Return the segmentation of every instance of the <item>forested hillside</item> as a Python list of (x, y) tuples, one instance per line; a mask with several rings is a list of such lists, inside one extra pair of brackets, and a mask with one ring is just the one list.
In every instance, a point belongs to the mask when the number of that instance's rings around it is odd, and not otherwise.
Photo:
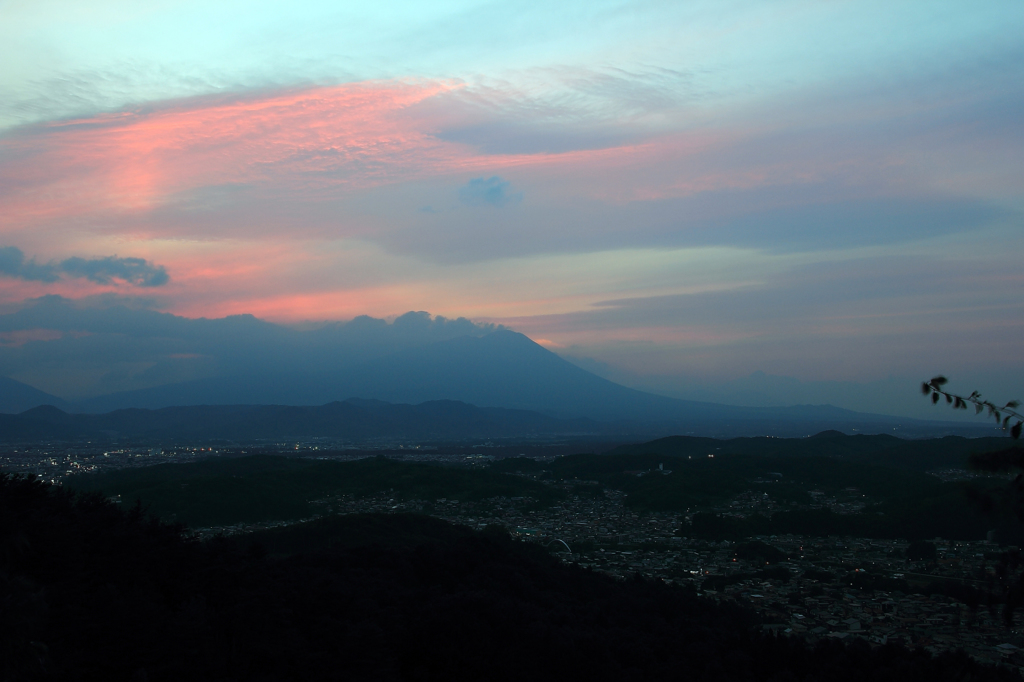
[(685, 589), (640, 579), (621, 582), (584, 570), (561, 565), (540, 549), (514, 542), (501, 534), (457, 529), (439, 521), (400, 516), (354, 518), (341, 528), (303, 528), (291, 539), (287, 530), (248, 541), (216, 540), (204, 543), (183, 538), (179, 529), (102, 500), (7, 475), (0, 479), (0, 521), (3, 678), (14, 680), (448, 680), (452, 679), (727, 680), (1018, 680), (1016, 673), (980, 666), (961, 653), (936, 657), (891, 645), (872, 648), (864, 642), (823, 641), (811, 650), (797, 640), (765, 634), (752, 616), (739, 608), (716, 605)]

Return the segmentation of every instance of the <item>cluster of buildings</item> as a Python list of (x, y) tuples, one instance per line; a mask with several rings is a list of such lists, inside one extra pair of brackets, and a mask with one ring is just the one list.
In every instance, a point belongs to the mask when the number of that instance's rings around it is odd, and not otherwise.
[(0, 471), (22, 475), (33, 475), (42, 480), (58, 484), (69, 476), (160, 464), (169, 462), (184, 463), (222, 454), (220, 449), (212, 447), (184, 447), (167, 449), (147, 446), (125, 446), (93, 444), (88, 442), (72, 444), (61, 442), (26, 445), (16, 445), (0, 450)]
[[(604, 488), (596, 480), (544, 481), (567, 492), (562, 502), (546, 507), (530, 497), (495, 497), (480, 501), (451, 499), (403, 500), (386, 491), (370, 497), (336, 495), (313, 501), (321, 514), (421, 512), (476, 529), (499, 524), (514, 537), (544, 545), (565, 561), (619, 578), (638, 574), (691, 587), (710, 598), (743, 604), (757, 610), (766, 629), (801, 635), (810, 641), (861, 637), (877, 645), (894, 640), (934, 652), (962, 648), (980, 660), (1024, 667), (1024, 613), (1003, 616), (998, 571), (1005, 566), (1006, 549), (987, 541), (953, 542), (937, 538), (930, 543), (929, 557), (911, 561), (906, 541), (789, 535), (749, 538), (741, 542), (692, 537), (687, 513), (641, 513), (626, 505), (623, 492)], [(0, 468), (17, 473), (31, 473), (56, 482), (71, 474), (194, 460), (218, 454), (210, 449), (91, 448), (86, 444), (77, 448), (10, 450), (0, 453)], [(706, 512), (735, 517), (779, 511), (779, 504), (763, 492), (746, 491)], [(832, 495), (816, 490), (808, 491), (815, 507), (849, 514), (860, 510), (865, 502), (855, 489)], [(481, 467), (492, 457), (475, 454), (448, 455), (420, 450), (407, 457)], [(288, 523), (277, 522), (196, 529), (198, 536), (244, 533)], [(943, 479), (957, 480), (958, 471), (943, 471)], [(760, 554), (749, 547), (771, 548)], [(351, 458), (366, 456), (353, 451)]]
[[(934, 652), (962, 648), (980, 660), (1024, 668), (1024, 613), (1016, 613), (1009, 624), (1004, 617), (996, 573), (1004, 550), (989, 541), (953, 542), (937, 538), (928, 545), (935, 548), (934, 558), (909, 560), (907, 541), (789, 535), (757, 537), (735, 542), (688, 537), (687, 516), (679, 513), (640, 513), (625, 506), (622, 492), (598, 488), (596, 482), (574, 481), (563, 485), (576, 491), (591, 484), (594, 493), (571, 495), (558, 505), (541, 507), (531, 498), (492, 498), (478, 502), (449, 499), (403, 501), (385, 494), (369, 498), (341, 496), (320, 500), (325, 513), (408, 512), (427, 513), (455, 523), (479, 529), (497, 523), (518, 539), (544, 544), (565, 561), (621, 578), (638, 574), (692, 587), (712, 599), (741, 603), (758, 611), (766, 629), (802, 636), (812, 642), (825, 638), (861, 637), (879, 645), (893, 640)], [(716, 513), (733, 514), (773, 505), (760, 494), (744, 493), (717, 508)], [(857, 507), (852, 494), (838, 499), (818, 497), (827, 508)], [(750, 554), (750, 544), (772, 548), (773, 562)]]
[(454, 454), (438, 450), (437, 446), (398, 443), (383, 440), (379, 442), (361, 442), (357, 448), (346, 442), (323, 442), (269, 443), (255, 446), (215, 445), (192, 446), (188, 445), (156, 447), (150, 444), (131, 444), (76, 442), (31, 443), (0, 446), (0, 471), (23, 475), (33, 475), (42, 480), (59, 484), (68, 476), (169, 463), (186, 463), (214, 457), (270, 454), (339, 461), (350, 461), (384, 453), (388, 458), (400, 461), (429, 462), (470, 466), (482, 466), (492, 461), (495, 456), (470, 451)]

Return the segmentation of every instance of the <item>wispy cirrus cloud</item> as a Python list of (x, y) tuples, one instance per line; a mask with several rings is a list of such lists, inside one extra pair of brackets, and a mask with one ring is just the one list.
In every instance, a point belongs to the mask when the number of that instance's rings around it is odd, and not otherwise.
[(454, 147), (410, 126), (400, 115), (403, 108), (456, 84), (433, 82), (368, 84), (198, 99), (86, 118), (26, 127), (0, 138), (0, 178), (9, 189), (4, 198), (9, 205), (8, 220), (83, 213), (152, 210), (174, 196), (203, 187), (245, 183), (272, 186), (281, 191), (310, 191), (348, 185), (363, 187), (411, 176), (455, 163)]
[[(825, 123), (794, 136), (787, 110), (770, 111), (762, 118), (709, 123), (708, 112), (681, 125), (691, 112), (686, 95), (671, 95), (672, 85), (686, 81), (686, 72), (602, 74), (562, 70), (530, 91), (521, 84), (471, 84), (440, 80), (376, 81), (337, 86), (258, 91), (167, 102), (113, 114), (25, 127), (0, 138), (0, 198), (5, 204), (0, 230), (22, 243), (41, 230), (63, 231), (68, 220), (93, 233), (155, 238), (361, 238), (408, 255), (447, 260), (626, 247), (734, 244), (782, 250), (817, 248), (878, 241), (895, 242), (990, 224), (1008, 212), (934, 183), (921, 156), (950, 156), (966, 113), (936, 100), (910, 122), (902, 109), (871, 104), (869, 116), (846, 100), (815, 103), (814, 116)], [(494, 221), (484, 234), (471, 217), (446, 210), (451, 185), (468, 180), (456, 197), (463, 205), (506, 206), (529, 194), (520, 225)], [(557, 149), (542, 143), (551, 134), (561, 142)]]
[(926, 376), (941, 369), (958, 377), (976, 374), (998, 357), (1005, 375), (1018, 382), (1024, 374), (1024, 356), (1019, 345), (1024, 309), (1016, 293), (1024, 280), (1013, 256), (964, 258), (955, 270), (948, 270), (946, 257), (892, 255), (803, 262), (793, 258), (775, 272), (762, 272), (743, 285), (673, 294), (623, 298), (595, 302), (586, 310), (551, 315), (502, 319), (505, 323), (532, 336), (546, 337), (566, 346), (568, 354), (588, 354), (641, 375), (738, 378), (768, 367), (776, 373), (808, 379), (824, 376), (853, 381), (883, 380), (888, 376)]

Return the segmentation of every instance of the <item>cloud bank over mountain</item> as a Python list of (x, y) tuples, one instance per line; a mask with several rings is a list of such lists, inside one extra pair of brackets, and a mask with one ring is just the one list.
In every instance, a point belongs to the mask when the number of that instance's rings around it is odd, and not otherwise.
[[(805, 382), (758, 372), (735, 380), (717, 381), (666, 372), (650, 377), (580, 355), (579, 348), (556, 348), (571, 364), (522, 335), (497, 325), (410, 311), (389, 321), (362, 315), (347, 322), (285, 326), (243, 315), (214, 319), (191, 319), (152, 309), (145, 299), (103, 297), (80, 302), (49, 295), (0, 315), (0, 378), (7, 376), (8, 397), (0, 411), (16, 412), (41, 403), (100, 412), (127, 407), (159, 408), (176, 405), (219, 404), (272, 404), (315, 405), (352, 398), (369, 398), (398, 403), (457, 400), (482, 406), (537, 410), (568, 418), (694, 423), (705, 417), (721, 424), (739, 412), (722, 408), (706, 411), (707, 402), (764, 408), (830, 404), (861, 412), (944, 420), (961, 416), (936, 410), (917, 397), (917, 377), (893, 377), (881, 382)], [(745, 419), (769, 419), (751, 412)], [(778, 412), (778, 418), (791, 419), (790, 413)]]
[(0, 315), (0, 376), (8, 376), (61, 397), (78, 398), (220, 376), (310, 374), (336, 371), (405, 349), (454, 338), (483, 335), (501, 328), (495, 324), (476, 324), (464, 318), (448, 319), (423, 312), (409, 312), (390, 321), (363, 316), (344, 323), (327, 323), (298, 328), (266, 322), (247, 314), (215, 319), (189, 319), (114, 298), (75, 302), (55, 295), (34, 300), (18, 310)]

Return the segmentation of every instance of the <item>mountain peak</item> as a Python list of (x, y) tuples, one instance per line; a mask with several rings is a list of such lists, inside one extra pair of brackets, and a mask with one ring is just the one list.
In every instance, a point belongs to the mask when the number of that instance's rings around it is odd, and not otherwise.
[(52, 405), (43, 405), (31, 408), (20, 413), (21, 416), (33, 419), (37, 419), (49, 421), (66, 418), (69, 416), (66, 412)]
[(7, 377), (0, 376), (0, 413), (10, 413), (17, 414), (41, 405), (54, 405), (65, 406), (66, 404), (62, 399), (35, 388), (29, 385)]

